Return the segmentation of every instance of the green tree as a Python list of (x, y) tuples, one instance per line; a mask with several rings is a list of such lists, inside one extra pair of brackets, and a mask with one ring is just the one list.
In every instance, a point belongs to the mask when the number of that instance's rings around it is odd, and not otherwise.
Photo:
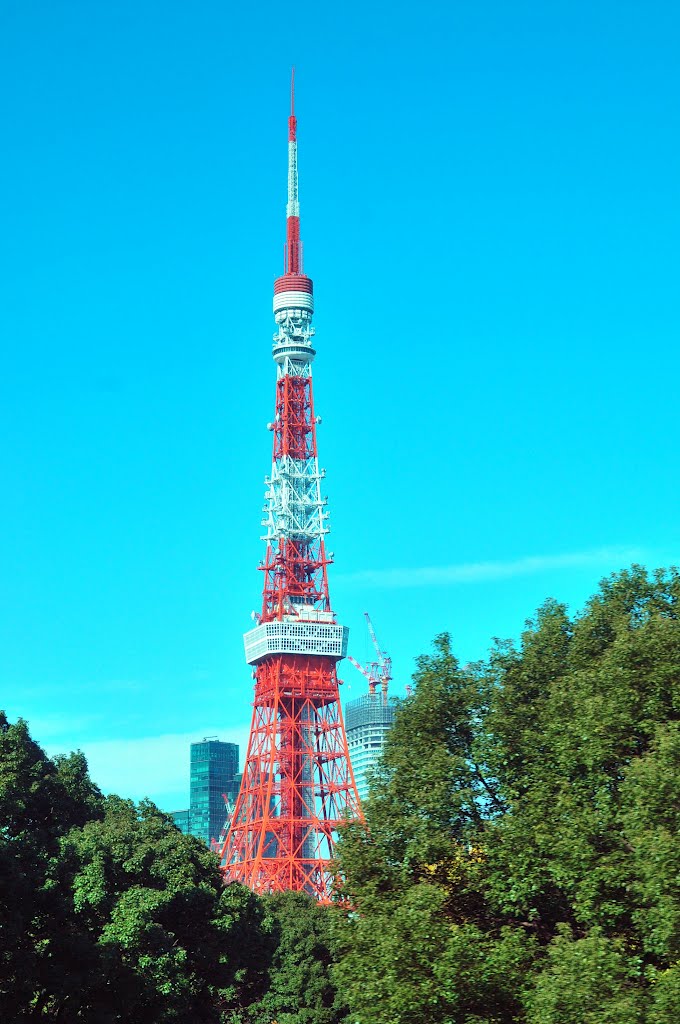
[(116, 797), (104, 798), (90, 780), (82, 753), (51, 760), (31, 738), (24, 721), (12, 725), (0, 713), (0, 1020), (12, 1021), (24, 1019), (139, 1024), (185, 1021), (210, 1022), (228, 1018), (230, 1010), (262, 997), (268, 983), (267, 964), (271, 954), (262, 901), (239, 886), (224, 889), (216, 858), (194, 837), (181, 835), (169, 818), (147, 800), (138, 805)]
[[(339, 997), (331, 975), (331, 967), (334, 957), (331, 917), (335, 912), (332, 908), (322, 907), (305, 893), (287, 892), (264, 897), (258, 902), (262, 912), (260, 920), (260, 949), (265, 973), (260, 979), (260, 991), (249, 1001), (242, 992), (241, 1009), (230, 1019), (256, 1024), (336, 1024), (345, 1019), (346, 1008)], [(246, 938), (251, 944), (255, 936), (252, 929)]]
[(477, 666), (461, 670), (452, 653), (448, 636), (436, 639), (434, 656), (420, 658), (415, 678), (415, 693), (400, 706), (365, 808), (367, 823), (346, 826), (339, 848), (339, 866), (346, 879), (344, 894), (350, 908), (338, 928), (339, 960), (334, 972), (339, 987), (347, 996), (352, 1018), (366, 1024), (416, 1024), (423, 1021), (511, 1021), (519, 1011), (525, 975), (534, 954), (534, 937), (492, 915), (485, 898), (483, 841), (486, 825), (505, 812), (498, 786), (475, 739), (488, 713), (493, 690), (489, 677)]
[(213, 991), (221, 982), (219, 932), (213, 920), (222, 884), (216, 859), (199, 841), (176, 830), (167, 816), (147, 800), (138, 805), (114, 796), (106, 799), (104, 817), (69, 831), (62, 841), (60, 861), (55, 865), (54, 880), (68, 896), (72, 917), (80, 933), (89, 940), (91, 967), (77, 992), (69, 993), (69, 1009), (84, 1019), (164, 1022), (178, 1020), (217, 1021)]
[(604, 937), (597, 928), (584, 937), (575, 941), (567, 928), (561, 927), (550, 945), (545, 963), (537, 978), (536, 986), (527, 999), (529, 1024), (609, 1024), (642, 1024), (644, 1017), (645, 994), (640, 985), (640, 961), (631, 955), (623, 940)]
[(662, 967), (669, 963), (680, 963), (680, 722), (674, 721), (657, 727), (649, 750), (631, 761), (621, 788), (621, 809), (622, 841), (630, 854), (631, 864), (629, 888), (633, 899), (631, 915), (647, 955)]
[(352, 1015), (363, 1024), (398, 1024), (425, 1019), (453, 1024), (526, 1021), (535, 1024), (580, 1024), (584, 1021), (667, 1023), (678, 989), (677, 968), (680, 943), (678, 818), (680, 803), (680, 578), (676, 570), (652, 576), (637, 567), (604, 581), (582, 613), (573, 617), (558, 602), (548, 601), (528, 624), (519, 645), (497, 644), (486, 664), (459, 669), (446, 637), (437, 639), (433, 657), (420, 660), (414, 695), (401, 705), (366, 807), (367, 824), (347, 827), (338, 852), (350, 908), (340, 929), (340, 960), (335, 974), (347, 992)]
[(51, 760), (31, 738), (25, 722), (9, 723), (5, 714), (0, 711), (0, 1019), (12, 1020), (32, 1014), (38, 1016), (49, 1001), (51, 991), (63, 985), (60, 966), (72, 941), (72, 928), (67, 919), (63, 895), (51, 876), (60, 854), (60, 839), (69, 829), (103, 813), (103, 797), (89, 779), (85, 760), (80, 753)]
[(269, 970), (274, 948), (274, 942), (266, 912), (264, 900), (239, 883), (224, 887), (221, 891), (214, 919), (218, 932), (221, 968), (218, 1002), (225, 1022), (249, 1021), (248, 1008), (260, 1002), (269, 987)]

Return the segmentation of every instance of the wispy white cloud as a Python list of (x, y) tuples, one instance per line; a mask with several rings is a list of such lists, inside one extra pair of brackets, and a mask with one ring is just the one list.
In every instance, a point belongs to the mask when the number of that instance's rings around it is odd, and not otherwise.
[(73, 738), (93, 732), (101, 725), (102, 715), (84, 713), (77, 715), (60, 712), (55, 712), (48, 716), (43, 716), (28, 714), (24, 716), (27, 720), (31, 735), (39, 742), (43, 744), (59, 744), (65, 741), (78, 744)]
[[(112, 693), (117, 694), (142, 692), (148, 684), (136, 679), (93, 679), (78, 682), (68, 681), (67, 687), (70, 694), (82, 693), (90, 697), (94, 688), (99, 693)], [(22, 695), (35, 699), (43, 697), (50, 697), (54, 695), (55, 683), (40, 684), (36, 683), (23, 688)]]
[[(86, 741), (77, 744), (87, 758), (91, 778), (106, 793), (115, 792), (122, 796), (138, 800), (148, 796), (166, 809), (188, 805), (190, 743), (202, 739), (204, 735), (215, 735), (214, 727), (208, 731), (196, 730), (192, 732), (126, 739), (122, 738)], [(239, 743), (241, 761), (243, 761), (248, 735), (249, 721), (219, 732), (219, 739)], [(70, 752), (75, 745), (47, 743), (44, 747), (50, 756)]]
[(495, 581), (521, 576), (586, 567), (602, 570), (625, 566), (631, 562), (643, 559), (643, 553), (639, 548), (603, 548), (595, 550), (553, 555), (528, 556), (514, 560), (477, 562), (440, 566), (362, 570), (354, 573), (336, 575), (335, 581), (365, 587), (402, 588), (429, 586), (465, 584)]

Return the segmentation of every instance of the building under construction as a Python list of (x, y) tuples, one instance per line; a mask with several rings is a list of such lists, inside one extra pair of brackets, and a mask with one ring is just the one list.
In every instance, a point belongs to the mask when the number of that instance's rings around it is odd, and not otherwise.
[(368, 694), (347, 704), (345, 708), (345, 717), (348, 746), (360, 800), (364, 800), (368, 794), (369, 783), (368, 770), (376, 763), (382, 752), (387, 734), (394, 720), (395, 706), (388, 703), (388, 693), (392, 675), (392, 660), (381, 647), (368, 612), (364, 612), (367, 627), (375, 653), (373, 659), (363, 664), (349, 654), (348, 660), (368, 680)]
[(370, 692), (345, 704), (345, 723), (349, 753), (360, 800), (364, 801), (368, 794), (368, 769), (375, 765), (382, 752), (387, 734), (394, 721), (395, 706), (384, 701), (380, 695), (374, 692)]

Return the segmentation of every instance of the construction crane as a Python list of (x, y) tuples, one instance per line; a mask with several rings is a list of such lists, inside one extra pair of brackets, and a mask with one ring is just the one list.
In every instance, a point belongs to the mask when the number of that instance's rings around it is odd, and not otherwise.
[(388, 687), (392, 677), (392, 664), (391, 659), (381, 648), (378, 642), (377, 637), (368, 612), (364, 612), (369, 633), (378, 659), (363, 665), (350, 655), (347, 659), (367, 678), (369, 687), (369, 695), (375, 695), (377, 686), (380, 686), (383, 704), (387, 704)]
[(222, 796), (225, 806), (225, 822), (221, 830), (219, 838), (211, 838), (210, 845), (211, 850), (220, 857), (223, 846), (227, 836), (233, 814), (235, 804), (233, 799), (227, 794), (223, 792)]

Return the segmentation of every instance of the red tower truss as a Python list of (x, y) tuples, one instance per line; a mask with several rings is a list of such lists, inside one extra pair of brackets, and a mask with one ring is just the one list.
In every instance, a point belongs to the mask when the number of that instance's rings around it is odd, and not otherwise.
[(327, 568), (331, 560), (324, 547), (329, 522), (318, 463), (311, 366), (316, 352), (312, 346), (313, 286), (303, 269), (298, 200), (297, 133), (292, 82), (288, 138), (288, 195), (284, 274), (275, 281), (273, 308), (277, 327), (272, 351), (277, 371), (272, 464), (271, 476), (266, 477), (265, 529), (266, 555), (260, 567), (264, 574), (262, 610), (255, 628), (244, 635), (246, 661), (254, 667), (255, 695), (251, 729), (241, 787), (220, 857), (226, 882), (239, 881), (259, 892), (306, 891), (322, 902), (330, 901), (333, 883), (330, 863), (338, 825), (345, 819), (360, 816), (360, 806), (350, 762), (339, 697), (336, 663), (347, 654), (348, 628), (338, 624), (329, 599)]

